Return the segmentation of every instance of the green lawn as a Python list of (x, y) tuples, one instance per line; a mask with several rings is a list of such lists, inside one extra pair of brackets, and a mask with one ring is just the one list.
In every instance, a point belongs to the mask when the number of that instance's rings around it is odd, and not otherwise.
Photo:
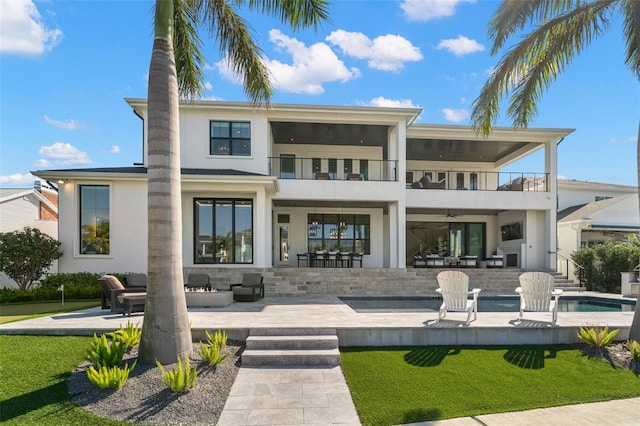
[(342, 367), (363, 425), (391, 425), (554, 406), (635, 397), (640, 396), (640, 378), (629, 371), (613, 367), (604, 360), (583, 356), (580, 351), (567, 346), (459, 347), (446, 347), (364, 348), (341, 348)]
[(87, 337), (61, 336), (16, 336), (0, 335), (0, 378), (2, 384), (0, 388), (0, 423), (10, 425), (120, 425), (124, 424), (95, 416), (74, 404), (69, 395), (67, 381), (71, 370), (83, 361), (83, 356), (92, 338)]
[(100, 301), (96, 299), (86, 299), (82, 300), (66, 300), (63, 307), (60, 301), (35, 302), (12, 304), (6, 304), (0, 305), (0, 324), (20, 320), (49, 315), (62, 312), (67, 312), (100, 306)]

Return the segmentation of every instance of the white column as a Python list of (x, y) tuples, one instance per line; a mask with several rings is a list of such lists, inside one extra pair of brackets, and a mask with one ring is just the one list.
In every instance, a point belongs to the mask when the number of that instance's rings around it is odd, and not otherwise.
[(256, 267), (264, 268), (271, 267), (272, 251), (272, 217), (271, 200), (267, 196), (265, 188), (261, 188), (256, 192), (255, 213), (255, 221), (256, 225), (254, 229), (254, 250), (255, 258), (254, 263)]
[(554, 272), (557, 268), (555, 251), (557, 251), (557, 141), (551, 140), (546, 143), (545, 150), (545, 170), (548, 175), (548, 188), (550, 196), (554, 201), (553, 207), (545, 212), (545, 225), (548, 231), (546, 235), (545, 245), (547, 252), (545, 258), (545, 267)]

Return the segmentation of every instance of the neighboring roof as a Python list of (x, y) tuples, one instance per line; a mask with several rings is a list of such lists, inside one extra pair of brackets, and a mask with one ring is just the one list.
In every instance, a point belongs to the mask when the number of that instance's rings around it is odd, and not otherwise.
[(27, 195), (34, 190), (31, 188), (0, 188), (0, 202), (5, 202), (5, 201), (21, 197)]
[(57, 214), (58, 212), (58, 207), (38, 191), (32, 188), (28, 189), (8, 188), (0, 188), (0, 203), (2, 203), (26, 196), (32, 195), (39, 201), (47, 206), (52, 211)]
[(597, 182), (584, 181), (565, 179), (557, 179), (558, 186), (568, 186), (580, 188), (591, 189), (605, 189), (616, 190), (633, 191), (637, 191), (637, 186), (622, 185), (616, 184), (605, 183)]
[[(32, 171), (31, 173), (36, 176), (49, 178), (54, 177), (79, 177), (98, 174), (105, 175), (146, 175), (147, 171), (146, 167), (136, 166), (131, 167), (113, 167), (91, 168), (61, 169)], [(200, 168), (196, 169), (186, 168), (181, 168), (181, 175), (197, 175), (220, 176), (249, 176), (258, 177), (267, 176), (261, 174), (241, 171), (230, 169), (206, 169)]]
[(588, 204), (589, 203), (584, 203), (586, 204), (581, 204), (573, 206), (571, 206), (557, 213), (557, 220), (561, 222), (564, 218), (580, 209)]
[[(574, 206), (566, 209), (558, 213), (558, 222), (566, 222), (588, 218), (594, 213), (612, 205), (619, 203), (624, 200), (631, 197), (636, 197), (635, 193), (626, 195), (593, 202), (579, 206)], [(575, 209), (572, 212), (564, 213), (571, 209)]]

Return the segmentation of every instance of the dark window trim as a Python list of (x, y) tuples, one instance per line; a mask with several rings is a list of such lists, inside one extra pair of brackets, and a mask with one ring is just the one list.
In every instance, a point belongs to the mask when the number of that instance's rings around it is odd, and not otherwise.
[[(195, 197), (192, 202), (193, 208), (193, 264), (220, 265), (250, 265), (255, 263), (255, 234), (254, 211), (254, 203), (253, 199), (247, 198), (232, 198), (222, 197), (218, 198), (204, 197)], [(216, 237), (215, 233), (216, 225), (215, 209), (217, 201), (229, 201), (233, 204), (231, 217), (232, 223), (232, 228), (231, 251), (234, 262), (216, 262), (216, 258), (214, 254), (212, 262), (198, 261), (198, 214), (197, 201), (211, 201), (212, 205), (212, 243), (215, 248), (215, 241)], [(249, 202), (251, 207), (251, 235), (252, 239), (251, 248), (251, 262), (235, 262), (235, 252), (236, 218), (235, 211), (237, 202)]]
[[(252, 125), (251, 121), (238, 121), (216, 120), (210, 120), (209, 125), (210, 138), (209, 141), (209, 155), (226, 156), (236, 156), (247, 157), (252, 155), (252, 139), (251, 135)], [(228, 138), (217, 138), (212, 135), (212, 123), (226, 123), (228, 126)], [(234, 138), (233, 135), (232, 128), (234, 124), (249, 124), (249, 138), (239, 137)], [(215, 140), (227, 140), (229, 152), (227, 154), (212, 152), (213, 142)], [(234, 145), (234, 141), (248, 141), (249, 145), (249, 154), (234, 154), (233, 149)]]
[(83, 216), (82, 209), (83, 211), (82, 190), (83, 187), (102, 187), (107, 188), (108, 192), (108, 196), (109, 208), (108, 218), (109, 228), (110, 228), (111, 212), (111, 185), (105, 184), (78, 184), (78, 229), (79, 233), (78, 238), (78, 255), (85, 256), (111, 256), (110, 243), (110, 229), (109, 230), (108, 247), (105, 253), (87, 253), (83, 252), (83, 247), (82, 222)]

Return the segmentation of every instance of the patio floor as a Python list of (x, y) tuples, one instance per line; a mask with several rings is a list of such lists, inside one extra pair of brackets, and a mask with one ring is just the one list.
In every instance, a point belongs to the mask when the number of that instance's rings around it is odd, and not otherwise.
[[(526, 313), (523, 321), (515, 322), (516, 312), (479, 312), (476, 321), (472, 321), (469, 327), (464, 326), (465, 313), (449, 313), (444, 321), (436, 324), (437, 312), (377, 313), (357, 313), (335, 296), (327, 295), (289, 298), (267, 298), (248, 303), (235, 303), (223, 308), (190, 308), (189, 313), (194, 339), (203, 339), (205, 330), (225, 330), (231, 339), (243, 340), (252, 328), (336, 328), (341, 346), (362, 346), (461, 344), (544, 344), (577, 342), (576, 332), (580, 326), (620, 328), (619, 339), (626, 339), (635, 312), (558, 312), (558, 326), (550, 326), (551, 313)], [(112, 331), (130, 320), (134, 323), (143, 322), (143, 313), (134, 313), (130, 318), (98, 308), (94, 308), (0, 325), (0, 334), (83, 335)], [(602, 297), (600, 293), (580, 292), (585, 296), (592, 295)], [(621, 298), (616, 295), (609, 295), (613, 298)]]

